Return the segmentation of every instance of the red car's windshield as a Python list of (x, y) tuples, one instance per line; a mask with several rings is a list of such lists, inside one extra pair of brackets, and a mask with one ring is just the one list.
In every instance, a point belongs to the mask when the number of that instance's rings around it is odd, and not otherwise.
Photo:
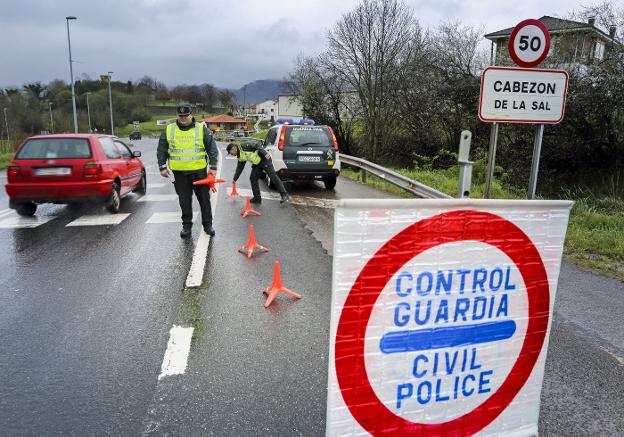
[(20, 150), (15, 159), (20, 159), (24, 160), (33, 159), (83, 159), (92, 157), (88, 140), (79, 138), (43, 138), (41, 139), (32, 139), (26, 142)]

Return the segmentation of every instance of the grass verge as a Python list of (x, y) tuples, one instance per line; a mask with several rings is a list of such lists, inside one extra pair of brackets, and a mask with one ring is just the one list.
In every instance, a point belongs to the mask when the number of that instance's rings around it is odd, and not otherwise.
[[(624, 200), (615, 198), (596, 198), (591, 193), (578, 189), (563, 192), (561, 198), (574, 200), (575, 204), (571, 213), (564, 250), (566, 258), (575, 264), (585, 268), (596, 270), (611, 277), (624, 281)], [(456, 166), (445, 170), (427, 170), (392, 168), (392, 170), (453, 196), (457, 197), (458, 183), (458, 170)], [(395, 194), (400, 197), (413, 198), (412, 195), (380, 178), (368, 174), (366, 180), (367, 185)], [(526, 199), (526, 191), (504, 188), (498, 181), (493, 184), (493, 198), (506, 199)], [(340, 175), (361, 182), (360, 172), (349, 168), (343, 168)], [(473, 183), (471, 198), (483, 198), (484, 183)], [(479, 175), (473, 175), (474, 180), (483, 180)]]
[(2, 170), (6, 169), (12, 158), (14, 154), (13, 152), (8, 152), (10, 153), (0, 153), (0, 169)]
[[(171, 115), (162, 115), (152, 116), (150, 120), (140, 123), (140, 127), (139, 130), (144, 136), (147, 135), (159, 136), (161, 132), (165, 129), (166, 125), (157, 125), (156, 122), (158, 120), (167, 120), (172, 121), (176, 119), (176, 115), (175, 114)], [(122, 137), (126, 137), (135, 130), (132, 124), (128, 124), (128, 125), (122, 128), (117, 128), (116, 132), (117, 136)]]

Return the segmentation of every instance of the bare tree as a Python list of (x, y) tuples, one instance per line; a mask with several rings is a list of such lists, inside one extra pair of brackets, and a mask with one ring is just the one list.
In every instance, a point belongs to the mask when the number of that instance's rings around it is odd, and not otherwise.
[(615, 28), (615, 36), (621, 43), (624, 39), (624, 7), (621, 3), (611, 0), (607, 0), (596, 5), (587, 7), (582, 7), (581, 11), (577, 11), (572, 14), (573, 17), (579, 20), (584, 20), (586, 17), (591, 16), (595, 17), (597, 25), (605, 31), (608, 32), (613, 25)]
[(355, 9), (345, 14), (328, 34), (329, 47), (327, 57), (333, 71), (358, 93), (366, 126), (368, 145), (366, 156), (375, 161), (380, 153), (383, 139), (393, 121), (393, 99), (397, 88), (394, 81), (397, 75), (397, 71), (404, 62), (411, 57), (411, 53), (414, 30), (417, 26), (410, 8), (398, 0), (363, 0)]
[(235, 106), (234, 94), (231, 91), (227, 90), (222, 90), (218, 92), (218, 99), (219, 101), (228, 112), (231, 112)]
[(217, 90), (213, 85), (209, 84), (201, 84), (200, 87), (201, 96), (201, 100), (206, 110), (211, 110), (217, 100)]
[(335, 132), (341, 151), (352, 154), (351, 148), (353, 141), (354, 127), (356, 118), (360, 115), (359, 106), (359, 99), (353, 99), (355, 93), (339, 74), (324, 62), (326, 55), (315, 57), (305, 57), (300, 55), (295, 60), (295, 70), (282, 85), (286, 91), (298, 97), (303, 107), (303, 112), (306, 117), (313, 118), (317, 123), (331, 126)]

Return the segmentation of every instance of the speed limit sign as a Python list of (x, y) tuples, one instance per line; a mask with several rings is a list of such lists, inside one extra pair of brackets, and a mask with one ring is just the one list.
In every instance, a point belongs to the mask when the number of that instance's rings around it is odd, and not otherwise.
[(533, 67), (539, 64), (545, 59), (548, 54), (550, 46), (550, 35), (548, 30), (544, 24), (538, 20), (532, 19), (527, 19), (519, 23), (513, 30), (510, 36), (508, 48), (511, 57), (516, 64), (522, 67), (528, 68)]

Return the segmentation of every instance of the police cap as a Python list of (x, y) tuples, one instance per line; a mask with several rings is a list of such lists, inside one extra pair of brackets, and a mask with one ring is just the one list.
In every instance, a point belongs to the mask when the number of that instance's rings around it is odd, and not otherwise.
[(185, 102), (182, 102), (177, 105), (176, 110), (177, 115), (187, 115), (192, 113), (192, 108), (190, 104)]

